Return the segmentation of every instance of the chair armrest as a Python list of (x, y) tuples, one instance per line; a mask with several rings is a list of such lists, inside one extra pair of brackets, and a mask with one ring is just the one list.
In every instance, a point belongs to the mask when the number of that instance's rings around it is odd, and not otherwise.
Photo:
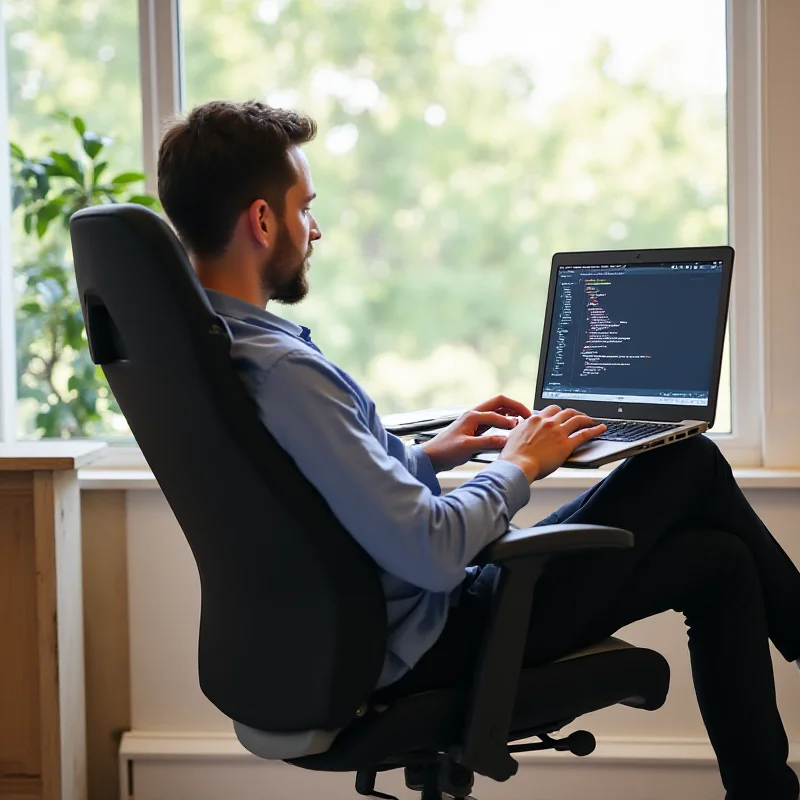
[(632, 547), (634, 540), (632, 532), (621, 529), (603, 526), (582, 524), (558, 524), (552, 525), (510, 530), (481, 551), (475, 559), (474, 564), (502, 563), (515, 559), (587, 550)]
[(508, 751), (509, 730), (514, 708), (527, 635), (535, 586), (550, 556), (600, 549), (633, 547), (634, 535), (626, 530), (600, 526), (564, 524), (510, 531), (482, 551), (476, 560), (477, 564), (496, 563), (499, 567), (494, 588), (490, 620), (481, 642), (470, 694), (468, 698), (461, 743), (450, 751), (454, 760), (478, 773), (502, 782), (516, 773), (518, 765)]

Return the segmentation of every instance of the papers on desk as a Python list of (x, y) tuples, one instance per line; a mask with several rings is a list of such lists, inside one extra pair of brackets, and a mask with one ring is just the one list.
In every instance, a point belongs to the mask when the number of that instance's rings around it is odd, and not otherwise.
[(451, 423), (468, 409), (465, 407), (440, 407), (436, 408), (429, 408), (386, 415), (380, 418), (387, 431), (398, 436), (409, 435), (420, 432), (428, 431), (443, 427)]

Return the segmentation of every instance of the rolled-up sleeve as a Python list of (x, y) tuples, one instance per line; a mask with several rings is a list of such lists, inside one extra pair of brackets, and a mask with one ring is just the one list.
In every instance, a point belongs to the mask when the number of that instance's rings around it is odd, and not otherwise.
[[(353, 389), (327, 361), (312, 352), (297, 350), (283, 356), (250, 388), (265, 426), (325, 499), (338, 519), (383, 570), (423, 589), (436, 592), (453, 590), (463, 579), (465, 569), (481, 549), (508, 530), (510, 520), (530, 499), (530, 487), (522, 470), (507, 462), (496, 462), (444, 497), (427, 455), (421, 447), (407, 448), (393, 436), (385, 448), (369, 428), (366, 413)], [(397, 446), (404, 447), (404, 453), (391, 454)]]

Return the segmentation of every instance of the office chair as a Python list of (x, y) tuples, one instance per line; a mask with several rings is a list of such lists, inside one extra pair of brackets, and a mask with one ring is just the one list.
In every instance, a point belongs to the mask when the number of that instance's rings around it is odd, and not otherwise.
[(356, 772), (356, 790), (363, 795), (387, 797), (374, 789), (378, 772), (405, 767), (406, 784), (428, 800), (469, 796), (475, 772), (501, 782), (516, 773), (515, 751), (554, 748), (585, 756), (595, 748), (592, 735), (579, 731), (560, 741), (549, 736), (582, 714), (620, 703), (652, 711), (664, 704), (669, 682), (669, 666), (660, 654), (613, 639), (559, 661), (534, 668), (522, 668), (523, 647), (536, 580), (550, 557), (580, 551), (631, 547), (633, 534), (613, 528), (565, 525), (510, 531), (481, 553), (476, 563), (499, 563), (490, 624), (482, 641), (472, 686), (423, 692), (381, 704), (370, 698), (384, 662), (386, 643), (385, 603), (375, 564), (340, 524), (321, 497), (263, 425), (232, 364), (227, 324), (212, 310), (175, 235), (155, 213), (137, 205), (111, 205), (84, 209), (72, 216), (71, 231), (76, 276), (92, 360), (102, 368), (135, 437), (191, 547), (200, 577), (199, 681), (204, 695), (232, 721), (242, 745), (257, 755), (315, 770)]

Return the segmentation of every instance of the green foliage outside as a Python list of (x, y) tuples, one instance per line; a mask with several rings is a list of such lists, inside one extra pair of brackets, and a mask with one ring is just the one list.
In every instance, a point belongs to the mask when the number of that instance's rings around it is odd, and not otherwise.
[[(726, 113), (724, 96), (681, 96), (660, 87), (647, 71), (624, 83), (611, 70), (614, 54), (605, 40), (597, 41), (568, 92), (538, 116), (529, 111), (539, 92), (536, 76), (509, 56), (473, 65), (458, 59), (458, 36), (471, 28), (485, 2), (375, 2), (371, 0), (299, 0), (260, 4), (245, 0), (183, 0), (187, 106), (216, 97), (259, 97), (306, 110), (320, 122), (320, 137), (307, 150), (319, 196), (313, 208), (324, 232), (313, 257), (309, 300), (283, 313), (310, 326), (323, 351), (365, 383), (382, 411), (478, 401), (501, 389), (530, 403), (535, 385), (543, 306), (552, 253), (565, 250), (717, 244), (727, 242)], [(654, 51), (654, 66), (665, 55)]]
[[(310, 298), (294, 309), (271, 309), (309, 325), (323, 350), (367, 386), (383, 413), (427, 405), (468, 404), (502, 390), (529, 402), (535, 385), (542, 310), (551, 255), (560, 250), (714, 244), (727, 242), (726, 108), (724, 95), (679, 94), (664, 87), (647, 71), (623, 81), (611, 69), (615, 55), (608, 42), (598, 40), (569, 89), (538, 114), (531, 111), (540, 95), (536, 74), (510, 55), (471, 65), (458, 56), (458, 37), (472, 26), (485, 3), (474, 0), (397, 1), (353, 0), (181, 0), (187, 107), (209, 99), (254, 97), (307, 111), (317, 119), (321, 135), (307, 149), (318, 194), (313, 210), (324, 231), (312, 261)], [(69, 97), (67, 109), (114, 133), (127, 158), (117, 169), (135, 168), (141, 118), (137, 60), (136, 3), (130, 0), (80, 2), (6, 0), (12, 130), (18, 142), (41, 131), (56, 98)], [(108, 428), (114, 415), (101, 412)]]
[(89, 355), (71, 259), (68, 233), (70, 216), (84, 207), (106, 203), (131, 202), (157, 208), (157, 199), (131, 189), (146, 177), (139, 172), (127, 171), (109, 178), (106, 154), (112, 140), (87, 129), (82, 118), (61, 113), (58, 119), (72, 128), (79, 147), (74, 151), (52, 149), (44, 156), (27, 155), (20, 145), (11, 142), (12, 183), (12, 207), (25, 235), (17, 248), (14, 268), (17, 288), (17, 368), (19, 401), (33, 410), (29, 417), (37, 435), (49, 437), (86, 436), (105, 434), (108, 415), (120, 413), (101, 370), (94, 366)]

